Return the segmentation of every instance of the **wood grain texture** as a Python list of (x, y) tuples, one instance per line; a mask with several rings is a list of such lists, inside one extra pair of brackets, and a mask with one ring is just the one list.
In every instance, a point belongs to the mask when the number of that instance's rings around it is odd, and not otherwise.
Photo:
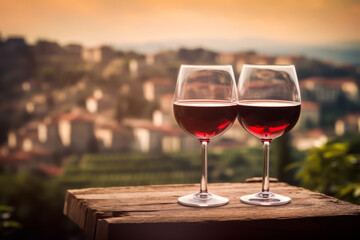
[(100, 188), (94, 188), (75, 190), (68, 190), (65, 201), (64, 212), (68, 217), (87, 233), (90, 239), (145, 239), (151, 237), (150, 239), (232, 239), (242, 237), (276, 237), (281, 239), (290, 238), (295, 239), (318, 236), (322, 238), (326, 236), (351, 237), (355, 234), (360, 226), (360, 206), (338, 200), (329, 196), (279, 182), (271, 182), (271, 191), (291, 197), (292, 201), (289, 205), (270, 207), (255, 206), (244, 204), (239, 201), (240, 196), (257, 192), (261, 189), (261, 183), (233, 183), (209, 184), (209, 190), (215, 194), (229, 198), (230, 202), (227, 206), (211, 208), (196, 208), (180, 206), (177, 202), (178, 197), (196, 192), (200, 188), (197, 184)]

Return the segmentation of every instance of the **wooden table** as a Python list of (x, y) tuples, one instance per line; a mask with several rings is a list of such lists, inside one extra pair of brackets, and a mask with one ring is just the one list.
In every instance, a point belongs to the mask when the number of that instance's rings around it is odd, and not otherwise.
[(125, 187), (99, 188), (94, 188), (75, 190), (68, 190), (64, 208), (64, 213), (84, 231), (90, 239), (102, 240), (137, 239), (199, 239), (257, 239), (261, 238), (272, 239), (276, 237), (282, 239), (309, 239), (331, 237), (338, 237), (344, 239), (357, 236), (353, 239), (358, 239), (360, 228), (360, 206), (346, 202), (301, 188), (279, 182), (270, 184), (271, 191), (292, 197), (292, 201), (289, 205), (270, 207), (256, 206), (244, 204), (239, 201), (240, 196), (256, 192), (261, 188), (261, 183), (233, 183), (209, 184), (210, 192), (229, 198), (230, 202), (227, 206), (212, 208), (196, 208), (180, 206), (177, 202), (177, 197), (195, 192), (199, 188), (199, 184)]

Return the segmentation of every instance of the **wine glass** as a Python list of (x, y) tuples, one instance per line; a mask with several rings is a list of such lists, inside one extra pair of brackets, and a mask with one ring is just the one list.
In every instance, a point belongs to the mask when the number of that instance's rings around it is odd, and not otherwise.
[(228, 198), (221, 197), (208, 192), (207, 185), (207, 148), (209, 143), (212, 138), (223, 133), (231, 127), (238, 114), (237, 103), (237, 91), (232, 66), (206, 66), (182, 65), (179, 72), (174, 97), (173, 107), (176, 120), (181, 128), (186, 132), (199, 140), (201, 145), (202, 157), (202, 173), (200, 187), (200, 192), (178, 198), (178, 203), (186, 206), (207, 207), (222, 206), (229, 202)]
[(289, 197), (283, 196), (270, 192), (269, 185), (269, 153), (271, 141), (289, 131), (294, 127), (299, 117), (301, 109), (301, 102), (298, 81), (294, 65), (244, 65), (240, 77), (238, 86), (239, 94), (239, 112), (238, 119), (242, 126), (250, 133), (257, 137), (263, 143), (264, 155), (262, 185), (261, 192), (240, 197), (240, 200), (245, 203), (257, 205), (281, 205), (289, 203), (291, 200)]

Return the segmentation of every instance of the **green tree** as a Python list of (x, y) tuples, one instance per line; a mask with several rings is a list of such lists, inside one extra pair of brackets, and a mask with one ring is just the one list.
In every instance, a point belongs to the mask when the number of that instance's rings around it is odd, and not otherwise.
[(336, 141), (331, 141), (317, 148), (312, 149), (304, 161), (294, 163), (287, 166), (288, 170), (299, 166), (299, 170), (297, 176), (301, 181), (303, 187), (345, 200), (355, 203), (360, 204), (360, 155), (359, 151), (360, 143), (358, 137), (353, 140), (351, 139), (346, 142)]

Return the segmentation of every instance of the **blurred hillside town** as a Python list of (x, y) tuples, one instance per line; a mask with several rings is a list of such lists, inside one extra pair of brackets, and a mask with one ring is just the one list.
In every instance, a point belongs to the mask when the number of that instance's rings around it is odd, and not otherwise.
[[(237, 79), (244, 64), (294, 64), (298, 74), (302, 97), (302, 108), (301, 117), (296, 127), (291, 133), (292, 145), (299, 150), (305, 150), (322, 144), (330, 138), (360, 131), (360, 106), (359, 101), (360, 67), (346, 64), (341, 65), (300, 56), (269, 56), (251, 51), (245, 52), (224, 53), (207, 50), (202, 48), (169, 50), (147, 55), (131, 51), (121, 51), (108, 46), (89, 48), (76, 44), (62, 46), (56, 42), (40, 40), (33, 45), (28, 44), (23, 37), (11, 37), (0, 40), (0, 164), (2, 173), (16, 173), (24, 169), (46, 175), (61, 175), (63, 166), (70, 155), (88, 153), (108, 153), (131, 152), (156, 153), (187, 151), (198, 151), (199, 147), (195, 138), (188, 135), (179, 128), (172, 114), (172, 103), (178, 70), (181, 64), (215, 64), (232, 65)], [(244, 131), (237, 121), (231, 129), (221, 137), (213, 141), (211, 148), (213, 151), (259, 145), (258, 140)]]

